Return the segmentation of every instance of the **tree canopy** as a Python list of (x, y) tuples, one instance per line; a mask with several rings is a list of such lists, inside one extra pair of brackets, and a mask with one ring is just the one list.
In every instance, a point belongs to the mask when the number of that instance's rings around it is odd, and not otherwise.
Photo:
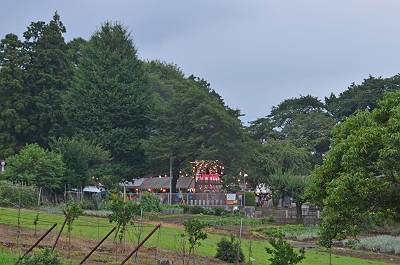
[(399, 129), (400, 125), (400, 91), (395, 93), (387, 94), (374, 110), (361, 111), (345, 120), (334, 130), (331, 149), (327, 154), (324, 163), (316, 169), (312, 177), (312, 186), (308, 193), (314, 202), (324, 207), (322, 223), (323, 239), (327, 245), (333, 238), (341, 238), (347, 235), (356, 235), (366, 227), (367, 222), (372, 222), (384, 218), (399, 218), (400, 208), (398, 201), (400, 194), (399, 176), (400, 168), (397, 162), (400, 157), (399, 145), (400, 141)]

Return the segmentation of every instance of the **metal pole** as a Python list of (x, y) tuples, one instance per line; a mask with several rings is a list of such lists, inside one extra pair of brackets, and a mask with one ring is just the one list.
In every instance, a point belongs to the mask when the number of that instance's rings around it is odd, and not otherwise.
[(83, 264), (93, 253), (110, 235), (115, 231), (116, 227), (114, 227), (94, 248), (88, 253), (80, 263), (81, 264)]
[(16, 265), (28, 254), (45, 238), (57, 225), (55, 222), (51, 228), (36, 241), (35, 244), (34, 244), (19, 258), (15, 264)]
[(139, 249), (156, 231), (158, 229), (161, 227), (161, 224), (158, 224), (143, 240), (143, 241), (139, 243), (133, 251), (122, 261), (120, 265), (122, 265), (126, 263)]
[(172, 167), (173, 163), (173, 159), (174, 158), (170, 157), (170, 199), (169, 204), (172, 204), (172, 183), (173, 175), (172, 171), (173, 171)]

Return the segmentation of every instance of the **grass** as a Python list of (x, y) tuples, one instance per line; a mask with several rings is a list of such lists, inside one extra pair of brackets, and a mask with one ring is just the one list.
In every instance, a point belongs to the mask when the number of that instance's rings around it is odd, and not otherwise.
[(5, 265), (14, 264), (15, 260), (16, 260), (16, 256), (11, 254), (10, 252), (0, 248), (0, 264)]
[[(73, 235), (97, 240), (102, 238), (113, 226), (104, 218), (82, 216), (74, 222), (72, 233)], [(183, 232), (181, 227), (172, 227), (164, 226), (159, 233), (157, 233), (144, 245), (148, 247), (158, 247), (169, 250), (176, 250), (176, 235)], [(208, 234), (207, 240), (203, 241), (201, 246), (198, 248), (197, 253), (204, 256), (215, 256), (216, 252), (216, 246), (223, 236), (216, 234)], [(333, 264), (338, 265), (383, 265), (388, 263), (376, 261), (367, 261), (362, 259), (343, 256), (332, 255)], [(328, 264), (330, 254), (313, 250), (306, 250), (306, 259), (300, 264), (307, 265), (319, 265)], [(261, 264), (270, 264), (266, 261), (268, 257), (265, 251), (265, 247), (269, 244), (265, 241), (253, 241), (252, 246), (254, 265)], [(48, 228), (54, 223), (62, 224), (63, 220), (63, 216), (58, 214), (40, 213), (38, 229), (44, 230)], [(16, 226), (17, 220), (17, 210), (8, 208), (0, 208), (0, 224), (6, 224)], [(21, 224), (23, 227), (34, 228), (33, 221), (36, 215), (36, 211), (23, 209), (21, 212)], [(127, 240), (131, 242), (137, 242), (134, 236), (135, 228), (129, 227), (127, 235)], [(247, 255), (249, 246), (249, 240), (242, 240), (242, 247), (247, 259)], [(142, 237), (150, 231), (153, 227), (147, 226), (144, 230)]]
[[(0, 264), (3, 265), (14, 265), (17, 260), (19, 256), (15, 253), (12, 253), (8, 250), (1, 248), (0, 249)], [(66, 261), (62, 261), (63, 263), (63, 265), (72, 265), (71, 263)]]

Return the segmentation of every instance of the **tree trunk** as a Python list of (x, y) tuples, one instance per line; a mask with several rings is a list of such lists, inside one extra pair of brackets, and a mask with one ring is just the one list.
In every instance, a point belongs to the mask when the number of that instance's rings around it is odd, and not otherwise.
[(302, 210), (302, 203), (296, 203), (296, 215), (297, 223), (301, 224), (303, 223)]

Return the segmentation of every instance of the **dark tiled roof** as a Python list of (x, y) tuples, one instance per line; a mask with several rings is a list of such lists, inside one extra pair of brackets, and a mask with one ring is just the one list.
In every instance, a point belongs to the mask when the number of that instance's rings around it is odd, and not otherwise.
[[(152, 189), (169, 189), (170, 187), (170, 177), (154, 177), (150, 178), (143, 178), (134, 180), (134, 182), (129, 182), (126, 187), (133, 188), (139, 188), (143, 190)], [(180, 177), (177, 181), (177, 189), (183, 189), (194, 188), (195, 186), (195, 180), (190, 177)]]

